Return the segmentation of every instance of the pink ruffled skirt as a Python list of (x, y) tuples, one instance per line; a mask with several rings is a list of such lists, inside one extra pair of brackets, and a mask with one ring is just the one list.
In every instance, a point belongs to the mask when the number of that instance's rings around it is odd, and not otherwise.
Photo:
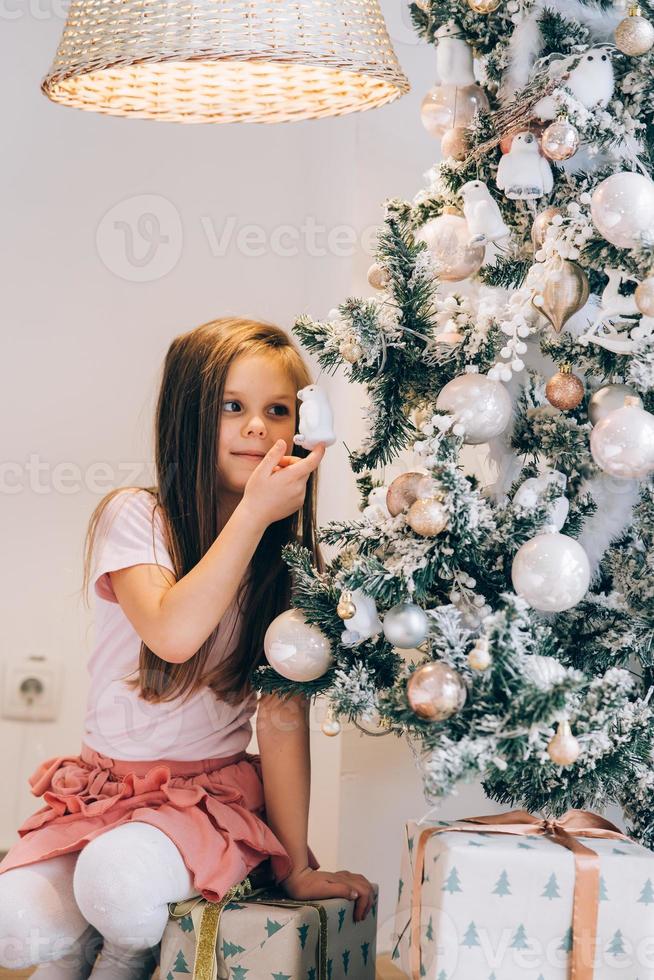
[[(156, 760), (135, 761), (116, 760), (98, 753), (83, 742), (80, 755), (53, 757), (41, 763), (29, 779), (33, 795), (43, 797), (45, 806), (25, 820), (18, 830), (19, 840), (13, 844), (0, 864), (0, 872), (81, 849), (95, 837), (112, 828), (132, 820), (143, 821), (161, 829), (176, 845), (192, 875), (198, 893), (210, 901), (219, 901), (230, 888), (267, 860), (276, 883), (282, 881), (292, 870), (292, 860), (266, 822), (260, 755), (242, 751), (231, 756), (194, 761)], [(309, 865), (316, 870), (320, 865), (309, 847)]]

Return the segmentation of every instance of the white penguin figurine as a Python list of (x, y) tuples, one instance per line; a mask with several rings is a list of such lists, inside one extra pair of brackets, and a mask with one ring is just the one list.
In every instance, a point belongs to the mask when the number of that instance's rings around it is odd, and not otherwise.
[(465, 41), (462, 29), (455, 21), (450, 20), (440, 26), (434, 35), (437, 41), (436, 58), (436, 66), (439, 82), (444, 85), (453, 85), (459, 87), (467, 86), (476, 83), (473, 68), (473, 54), (469, 44)]
[(500, 159), (496, 180), (497, 187), (504, 192), (509, 199), (533, 200), (551, 192), (553, 185), (553, 174), (548, 160), (541, 155), (537, 139), (533, 132), (525, 131), (514, 135), (510, 151)]
[[(595, 107), (605, 108), (614, 94), (615, 80), (611, 57), (605, 48), (594, 48), (589, 50), (580, 58), (567, 79), (561, 79), (561, 86), (570, 90), (575, 98), (587, 109)], [(553, 96), (549, 95), (538, 101), (534, 107), (533, 112), (540, 120), (554, 120), (560, 108)], [(579, 56), (571, 55), (553, 62), (549, 65), (549, 73), (552, 78), (562, 75)]]
[(485, 182), (475, 179), (467, 182), (461, 187), (459, 192), (463, 200), (463, 210), (471, 237), (469, 244), (485, 244), (489, 242), (494, 242), (509, 235), (509, 229), (504, 222), (498, 205), (491, 195)]
[(297, 396), (301, 402), (299, 413), (298, 433), (293, 436), (294, 443), (310, 450), (314, 449), (318, 443), (323, 443), (327, 446), (331, 445), (337, 440), (333, 428), (333, 413), (326, 392), (315, 384), (311, 384), (297, 391)]
[(356, 608), (355, 616), (345, 621), (346, 626), (341, 635), (341, 640), (344, 646), (352, 646), (379, 634), (382, 629), (382, 624), (379, 618), (375, 599), (365, 594), (360, 587), (352, 591), (352, 600)]

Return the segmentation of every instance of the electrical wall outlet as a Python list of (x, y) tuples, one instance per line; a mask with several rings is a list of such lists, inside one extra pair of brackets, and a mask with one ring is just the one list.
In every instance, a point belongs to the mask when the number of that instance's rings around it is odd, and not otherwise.
[(55, 721), (59, 710), (61, 688), (62, 666), (61, 662), (55, 658), (39, 654), (33, 654), (22, 658), (10, 659), (4, 663), (2, 682), (2, 697), (0, 717), (7, 719), (30, 721)]

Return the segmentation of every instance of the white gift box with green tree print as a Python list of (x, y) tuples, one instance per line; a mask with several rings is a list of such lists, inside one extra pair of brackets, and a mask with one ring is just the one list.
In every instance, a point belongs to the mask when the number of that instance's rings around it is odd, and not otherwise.
[[(365, 919), (355, 923), (353, 916), (354, 902), (340, 899), (324, 899), (311, 903), (293, 902), (278, 888), (252, 898), (229, 902), (221, 912), (217, 945), (217, 980), (375, 980), (378, 887), (375, 883), (375, 902)], [(197, 944), (196, 930), (203, 900), (193, 914), (170, 918), (162, 938), (160, 960), (160, 980), (177, 980), (194, 976)]]
[[(572, 919), (575, 866), (572, 852), (545, 836), (521, 836), (484, 832), (443, 832), (432, 835), (426, 843), (421, 906), (421, 976), (427, 980), (568, 980), (572, 932)], [(654, 853), (637, 842), (593, 839), (579, 835), (576, 839), (599, 854), (601, 875), (594, 979), (599, 980), (654, 980)], [(411, 902), (415, 849), (420, 832), (428, 826), (449, 826), (444, 820), (421, 824), (413, 819), (406, 824), (392, 950), (392, 961), (410, 977)]]

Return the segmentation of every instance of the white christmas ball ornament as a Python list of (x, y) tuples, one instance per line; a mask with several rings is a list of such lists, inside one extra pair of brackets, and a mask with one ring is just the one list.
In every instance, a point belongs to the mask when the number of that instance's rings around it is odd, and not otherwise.
[(428, 619), (426, 613), (419, 605), (409, 602), (401, 602), (389, 609), (384, 616), (383, 623), (383, 631), (386, 638), (392, 645), (402, 649), (409, 649), (415, 647), (424, 640), (428, 630)]
[(654, 471), (654, 416), (638, 406), (638, 398), (626, 396), (624, 406), (610, 412), (595, 425), (590, 435), (590, 449), (595, 463), (610, 476), (627, 479), (641, 479)]
[(281, 675), (294, 681), (310, 681), (322, 676), (330, 666), (333, 659), (328, 638), (313, 624), (309, 624), (301, 610), (296, 607), (282, 613), (271, 622), (264, 636), (264, 649), (266, 657), (271, 666)]
[(480, 374), (468, 373), (454, 379), (446, 384), (439, 394), (436, 404), (437, 409), (453, 415), (464, 430), (463, 440), (467, 444), (475, 445), (484, 443), (500, 434), (508, 425), (512, 412), (512, 404), (510, 396), (503, 383)]
[(546, 612), (559, 612), (574, 607), (587, 592), (590, 582), (590, 564), (585, 551), (577, 541), (565, 535), (553, 531), (540, 534), (524, 543), (514, 557), (512, 568), (512, 580), (515, 591), (534, 609)]
[(654, 183), (650, 178), (636, 172), (624, 171), (612, 175), (601, 182), (593, 192), (591, 200), (591, 213), (594, 224), (601, 235), (609, 242), (619, 248), (629, 249), (639, 247), (643, 240), (654, 236)]

